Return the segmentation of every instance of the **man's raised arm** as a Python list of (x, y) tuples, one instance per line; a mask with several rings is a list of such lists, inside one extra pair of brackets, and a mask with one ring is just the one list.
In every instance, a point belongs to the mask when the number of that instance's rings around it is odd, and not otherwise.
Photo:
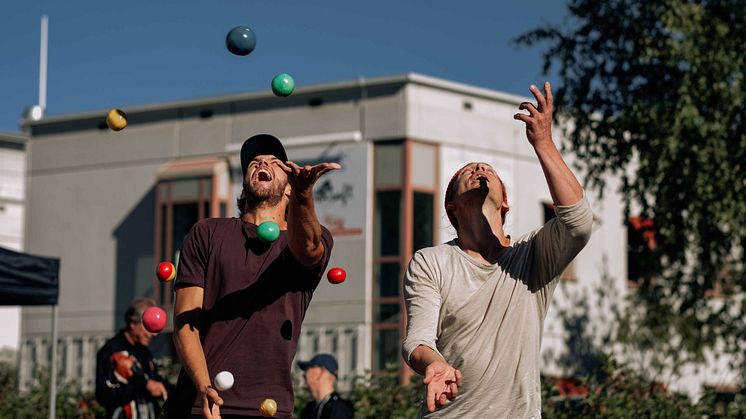
[(554, 204), (560, 206), (569, 206), (577, 203), (583, 196), (582, 187), (573, 173), (564, 161), (553, 141), (551, 131), (553, 107), (553, 98), (549, 82), (544, 83), (544, 96), (534, 84), (529, 88), (537, 101), (537, 106), (529, 102), (524, 102), (519, 105), (519, 109), (527, 110), (530, 114), (516, 113), (513, 118), (526, 123), (526, 133), (529, 143), (533, 146), (542, 167)]
[(323, 163), (313, 166), (306, 166), (302, 168), (289, 160), (284, 163), (278, 163), (282, 169), (286, 172), (292, 189), (288, 209), (288, 245), (293, 255), (298, 261), (307, 266), (313, 265), (321, 259), (324, 254), (324, 245), (321, 239), (322, 233), (321, 227), (315, 212), (313, 193), (313, 187), (316, 181), (326, 172), (341, 168), (338, 163)]

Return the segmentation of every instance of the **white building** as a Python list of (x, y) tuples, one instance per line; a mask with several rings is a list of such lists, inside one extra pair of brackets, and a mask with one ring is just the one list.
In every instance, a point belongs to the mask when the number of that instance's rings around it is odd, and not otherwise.
[[(17, 251), (23, 251), (24, 242), (25, 188), (26, 157), (25, 150), (27, 140), (26, 137), (18, 134), (0, 133), (0, 246)], [(18, 349), (20, 333), (20, 307), (0, 307), (0, 322), (3, 326), (0, 335), (0, 349), (4, 349), (2, 360), (7, 361), (14, 361), (13, 351)]]

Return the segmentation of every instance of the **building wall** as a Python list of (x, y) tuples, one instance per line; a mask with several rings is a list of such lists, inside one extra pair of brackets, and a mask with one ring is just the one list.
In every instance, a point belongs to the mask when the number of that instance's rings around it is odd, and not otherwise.
[[(24, 239), (23, 230), (25, 210), (25, 190), (26, 154), (25, 150), (26, 138), (16, 134), (6, 134), (0, 133), (0, 246), (17, 251), (22, 251), (24, 247)], [(4, 325), (0, 338), (0, 349), (2, 349), (2, 360), (15, 362), (15, 352), (18, 347), (20, 334), (20, 307), (0, 307), (0, 324)]]
[(26, 138), (16, 135), (0, 133), (0, 245), (15, 250), (23, 250), (23, 227), (24, 215), (26, 156), (25, 147)]

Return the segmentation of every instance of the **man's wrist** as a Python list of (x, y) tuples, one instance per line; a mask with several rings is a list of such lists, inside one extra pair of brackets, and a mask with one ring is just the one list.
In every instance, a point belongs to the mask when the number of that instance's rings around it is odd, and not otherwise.
[(195, 384), (195, 387), (198, 392), (203, 393), (207, 391), (209, 389), (214, 389), (214, 388), (211, 383), (212, 382), (201, 382)]
[(550, 137), (546, 139), (536, 141), (532, 144), (534, 148), (537, 153), (541, 152), (548, 151), (556, 150), (556, 147), (552, 138)]

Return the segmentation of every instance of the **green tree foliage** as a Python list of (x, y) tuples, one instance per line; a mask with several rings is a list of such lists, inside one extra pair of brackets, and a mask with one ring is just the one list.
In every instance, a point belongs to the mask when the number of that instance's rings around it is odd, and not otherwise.
[[(45, 418), (49, 416), (49, 372), (45, 369), (37, 369), (34, 375), (33, 383), (27, 391), (21, 392), (17, 391), (16, 369), (8, 364), (0, 363), (0, 419), (33, 418)], [(96, 402), (93, 394), (84, 394), (80, 392), (75, 382), (68, 382), (58, 386), (56, 401), (56, 418), (92, 418), (104, 416), (104, 411)]]
[[(537, 28), (515, 39), (521, 45), (549, 44), (544, 54), (544, 72), (557, 71), (561, 84), (555, 88), (556, 114), (588, 185), (602, 192), (606, 175), (615, 174), (621, 178), (621, 191), (627, 199), (627, 210), (653, 220), (655, 247), (651, 252), (638, 252), (637, 258), (652, 258), (641, 273), (639, 292), (633, 296), (639, 326), (648, 336), (648, 349), (665, 354), (677, 364), (703, 360), (703, 350), (717, 344), (743, 362), (743, 349), (746, 345), (746, 327), (743, 297), (746, 286), (743, 249), (746, 244), (746, 109), (746, 3), (742, 0), (569, 0), (569, 17), (560, 25)], [(722, 296), (717, 299), (710, 298), (714, 291)]]
[(605, 418), (624, 419), (651, 418), (664, 419), (737, 418), (743, 418), (746, 411), (746, 397), (742, 394), (735, 394), (726, 402), (718, 401), (718, 395), (712, 390), (706, 392), (697, 402), (693, 402), (685, 395), (668, 391), (662, 384), (651, 381), (638, 371), (617, 363), (610, 357), (604, 357), (603, 367), (597, 375), (590, 375), (579, 379), (580, 385), (587, 390), (587, 395), (579, 397), (560, 397), (558, 390), (549, 380), (542, 379), (543, 417), (547, 419), (590, 419)]

